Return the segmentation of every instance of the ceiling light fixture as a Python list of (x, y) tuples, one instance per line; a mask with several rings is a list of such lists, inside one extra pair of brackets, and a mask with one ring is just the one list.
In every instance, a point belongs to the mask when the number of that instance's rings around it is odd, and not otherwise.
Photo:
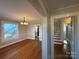
[(28, 25), (29, 24), (26, 20), (24, 16), (23, 20), (25, 21), (21, 21), (20, 24), (23, 25)]

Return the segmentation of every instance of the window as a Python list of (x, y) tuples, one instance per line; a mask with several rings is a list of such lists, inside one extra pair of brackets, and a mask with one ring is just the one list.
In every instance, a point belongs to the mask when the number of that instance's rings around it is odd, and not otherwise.
[(18, 25), (13, 23), (4, 23), (3, 26), (3, 33), (4, 31), (3, 35), (4, 39), (8, 40), (9, 39), (16, 39), (18, 36)]

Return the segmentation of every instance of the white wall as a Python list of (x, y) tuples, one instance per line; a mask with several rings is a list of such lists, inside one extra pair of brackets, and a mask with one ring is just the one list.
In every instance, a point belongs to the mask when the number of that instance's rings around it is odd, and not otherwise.
[[(43, 32), (42, 30), (43, 34), (42, 45), (42, 59), (54, 59), (54, 43), (53, 45), (54, 39), (53, 40), (54, 32), (54, 28), (53, 24), (54, 26), (54, 21), (52, 17), (50, 16), (46, 16), (48, 17), (44, 17), (43, 20)], [(51, 42), (52, 42), (52, 43), (51, 44)]]
[(0, 22), (0, 43), (1, 41), (1, 20)]
[[(39, 23), (36, 23), (37, 21), (36, 22), (25, 26), (20, 24), (19, 22), (14, 22), (6, 20), (8, 21), (2, 21), (4, 20), (1, 21), (2, 23), (9, 22), (18, 24), (18, 38), (9, 40), (7, 41), (4, 40), (2, 36), (3, 36), (3, 30), (1, 26), (3, 25), (0, 25), (1, 30), (0, 28), (1, 31), (0, 36), (0, 42), (1, 40), (0, 44), (4, 44), (8, 42), (10, 42), (7, 44), (11, 43), (10, 44), (21, 41), (27, 39), (31, 39), (35, 40), (35, 33), (34, 29), (35, 31), (35, 26), (39, 24), (40, 28), (39, 29), (40, 32), (38, 33), (40, 34), (39, 39), (42, 40), (42, 21), (39, 21)], [(0, 22), (0, 24), (1, 24), (1, 23)], [(1, 33), (2, 33), (2, 34), (1, 35)], [(5, 44), (5, 46), (6, 46), (6, 45)]]
[(27, 27), (27, 35), (26, 33), (27, 39), (35, 39), (35, 30), (36, 26), (40, 25), (39, 26), (39, 40), (42, 41), (42, 25), (42, 20), (40, 20), (41, 22), (39, 23), (29, 24)]
[(27, 39), (35, 39), (35, 32), (34, 27), (36, 26), (32, 25), (28, 25), (26, 31), (27, 29), (27, 31), (26, 35)]
[[(1, 48), (14, 43), (27, 39), (27, 34), (26, 36), (27, 32), (27, 26), (22, 25), (21, 26), (19, 22), (6, 21), (4, 21), (2, 20), (0, 24), (1, 28), (0, 26), (0, 32), (1, 30), (0, 35), (0, 48)], [(7, 22), (11, 23), (9, 22), (13, 23), (18, 24), (18, 37), (15, 39), (13, 39), (9, 40), (11, 39), (7, 40), (3, 39), (3, 30), (2, 23), (5, 23)]]
[(21, 25), (19, 24), (18, 26), (19, 30), (18, 28), (19, 32), (19, 39), (23, 40), (21, 39), (27, 39), (27, 28), (28, 24), (27, 26)]
[[(9, 41), (13, 40), (11, 41), (16, 40), (20, 40), (28, 38), (26, 37), (27, 29), (26, 31), (27, 27), (28, 26), (20, 25), (21, 24), (17, 22), (5, 21), (1, 21), (1, 33), (2, 31), (1, 37), (1, 41), (4, 42)], [(18, 25), (18, 37), (17, 35), (16, 39), (12, 39), (8, 40), (10, 39), (6, 40), (2, 37), (4, 36), (3, 31), (3, 24), (5, 23), (13, 23)]]
[(51, 17), (51, 43), (52, 41), (51, 46), (51, 59), (54, 59), (54, 19), (55, 18)]
[(47, 59), (47, 17), (44, 17), (43, 20), (43, 36), (42, 39), (43, 37), (42, 42), (42, 59)]

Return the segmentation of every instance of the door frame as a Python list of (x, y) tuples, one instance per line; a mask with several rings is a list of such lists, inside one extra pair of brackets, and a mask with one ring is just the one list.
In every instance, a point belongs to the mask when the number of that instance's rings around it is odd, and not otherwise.
[[(72, 28), (73, 30), (72, 30), (72, 44), (71, 44), (71, 48), (72, 50), (71, 50), (71, 56), (72, 56), (72, 59), (77, 59), (78, 56), (77, 56), (78, 54), (77, 54), (78, 53), (77, 50), (79, 49), (77, 47), (78, 45), (77, 45), (77, 40), (78, 38), (77, 38), (77, 16), (65, 16), (65, 17), (53, 18), (53, 19), (51, 19), (51, 30), (53, 30), (54, 31), (54, 26), (52, 27), (52, 25), (54, 25), (54, 21), (55, 19), (63, 19), (63, 18), (71, 17), (71, 20), (72, 20)], [(51, 43), (51, 46), (53, 46), (53, 47), (51, 48), (51, 53), (53, 55), (54, 54), (54, 48), (53, 48), (54, 47), (54, 38), (53, 37), (54, 37), (54, 32), (52, 33), (52, 31), (51, 31), (51, 39), (53, 40), (51, 42), (53, 42)], [(54, 56), (52, 56), (54, 58)], [(53, 23), (52, 22), (53, 22)], [(53, 45), (52, 45), (53, 44)], [(53, 49), (53, 50), (52, 49)], [(52, 53), (53, 52), (53, 53)]]

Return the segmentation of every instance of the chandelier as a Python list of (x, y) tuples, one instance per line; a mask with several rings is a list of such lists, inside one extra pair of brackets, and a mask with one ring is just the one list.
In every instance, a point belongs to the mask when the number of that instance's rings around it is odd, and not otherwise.
[(23, 25), (28, 25), (28, 23), (25, 18), (24, 16), (23, 19), (25, 21), (21, 21), (20, 24)]

